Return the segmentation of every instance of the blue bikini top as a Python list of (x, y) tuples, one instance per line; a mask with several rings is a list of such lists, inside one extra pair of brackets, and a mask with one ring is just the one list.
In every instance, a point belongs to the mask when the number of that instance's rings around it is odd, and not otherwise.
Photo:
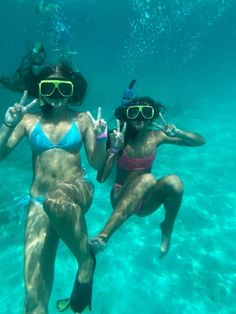
[(75, 119), (72, 119), (72, 123), (70, 128), (59, 140), (56, 144), (52, 143), (42, 128), (40, 121), (37, 122), (33, 128), (29, 135), (29, 143), (33, 153), (35, 154), (39, 154), (45, 151), (50, 149), (59, 148), (68, 151), (79, 151), (82, 145), (82, 139), (81, 134), (74, 120)]

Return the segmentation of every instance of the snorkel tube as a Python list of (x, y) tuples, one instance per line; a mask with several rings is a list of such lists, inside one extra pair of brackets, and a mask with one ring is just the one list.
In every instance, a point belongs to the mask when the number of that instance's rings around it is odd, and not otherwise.
[(136, 79), (133, 79), (130, 83), (128, 87), (123, 93), (121, 104), (122, 106), (127, 105), (133, 97), (134, 93), (133, 94), (133, 89), (136, 82)]
[(125, 89), (123, 93), (121, 101), (121, 105), (120, 106), (116, 108), (115, 113), (115, 117), (121, 121), (125, 121), (124, 109), (127, 108), (132, 99), (134, 95), (133, 88), (136, 82), (136, 79), (133, 79), (128, 86), (129, 87)]

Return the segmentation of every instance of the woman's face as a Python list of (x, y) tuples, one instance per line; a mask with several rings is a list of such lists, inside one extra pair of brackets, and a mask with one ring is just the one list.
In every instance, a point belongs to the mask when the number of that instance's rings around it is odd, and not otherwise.
[(127, 120), (127, 123), (133, 128), (138, 131), (142, 131), (140, 130), (145, 129), (150, 125), (150, 120)]
[(133, 128), (139, 131), (148, 127), (153, 119), (154, 115), (154, 110), (152, 106), (151, 107), (148, 103), (144, 103), (140, 104), (138, 103), (128, 107), (126, 113), (126, 120), (129, 125)]
[(56, 77), (52, 75), (41, 81), (39, 85), (39, 92), (41, 100), (41, 101), (50, 105), (54, 108), (58, 108), (66, 105), (69, 99), (73, 94), (73, 83), (61, 77), (57, 74)]
[(64, 98), (56, 98), (49, 96), (51, 97), (47, 97), (43, 96), (42, 98), (44, 102), (50, 105), (54, 108), (58, 108), (62, 107), (66, 105), (68, 101), (68, 98), (62, 97)]

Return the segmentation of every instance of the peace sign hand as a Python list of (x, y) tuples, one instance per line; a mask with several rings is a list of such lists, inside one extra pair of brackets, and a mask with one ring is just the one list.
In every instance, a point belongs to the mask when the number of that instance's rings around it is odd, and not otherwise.
[(175, 125), (167, 123), (163, 117), (161, 113), (159, 113), (159, 116), (161, 120), (161, 124), (158, 124), (154, 122), (152, 122), (153, 125), (162, 131), (169, 137), (175, 137), (178, 133), (180, 131)]
[(23, 95), (19, 103), (15, 103), (13, 106), (9, 107), (5, 115), (4, 124), (10, 127), (15, 127), (22, 119), (25, 113), (34, 106), (38, 101), (38, 99), (34, 99), (32, 102), (25, 106), (26, 100), (27, 100), (28, 92), (26, 91), (24, 91)]
[(117, 129), (113, 131), (110, 135), (111, 146), (112, 150), (116, 151), (116, 152), (120, 151), (123, 147), (124, 143), (124, 137), (127, 125), (125, 121), (122, 131), (120, 131), (120, 120), (117, 119)]
[(102, 134), (107, 133), (107, 124), (105, 120), (101, 117), (101, 107), (98, 107), (97, 120), (94, 119), (92, 115), (88, 110), (87, 113), (90, 117), (92, 121), (94, 127), (94, 131), (97, 138), (98, 137)]

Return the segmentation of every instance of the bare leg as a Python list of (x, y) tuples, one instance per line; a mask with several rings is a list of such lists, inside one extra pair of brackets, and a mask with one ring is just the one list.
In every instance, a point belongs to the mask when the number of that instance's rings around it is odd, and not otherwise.
[(157, 180), (155, 188), (149, 193), (145, 199), (144, 203), (142, 208), (138, 214), (140, 216), (145, 216), (150, 214), (153, 212), (163, 203), (165, 211), (165, 216), (164, 220), (161, 224), (162, 238), (160, 249), (160, 257), (164, 257), (167, 253), (170, 246), (171, 236), (175, 221), (181, 204), (183, 192), (183, 185), (179, 177), (175, 175), (169, 175)]
[(115, 207), (113, 212), (109, 219), (100, 233), (100, 234), (105, 235), (108, 240), (112, 234), (133, 214), (136, 212), (137, 208), (143, 200), (148, 194), (154, 188), (156, 184), (156, 180), (154, 176), (150, 174), (144, 174), (135, 179), (130, 183), (122, 188), (122, 192), (119, 196), (119, 201)]
[(97, 253), (105, 248), (106, 243), (111, 236), (130, 216), (136, 212), (137, 208), (143, 200), (146, 195), (155, 187), (156, 183), (156, 179), (153, 175), (149, 174), (143, 174), (138, 177), (131, 182), (123, 186), (121, 191), (118, 192), (118, 195), (111, 196), (112, 201), (114, 208), (114, 210), (104, 227), (97, 237), (90, 239), (90, 245), (93, 251)]
[(44, 208), (49, 218), (51, 223), (58, 235), (65, 243), (69, 248), (77, 260), (79, 266), (78, 279), (82, 284), (90, 281), (93, 271), (94, 261), (90, 254), (88, 242), (86, 222), (84, 216), (85, 211), (89, 208), (92, 200), (92, 191), (83, 181), (76, 184), (60, 184), (55, 190), (48, 193), (44, 204)]
[[(91, 239), (90, 243), (95, 252), (97, 252), (104, 248), (107, 241), (110, 237), (131, 215), (135, 213), (141, 217), (146, 216), (152, 213), (163, 204), (165, 209), (165, 218), (161, 225), (162, 239), (160, 249), (161, 258), (162, 257), (167, 254), (170, 245), (171, 235), (177, 214), (179, 210), (183, 192), (183, 187), (182, 183), (178, 177), (174, 175), (165, 176), (158, 181), (152, 174), (146, 174), (137, 178), (127, 185), (122, 187), (122, 191), (115, 197), (113, 197), (113, 204), (115, 204), (114, 210), (104, 227), (97, 237)], [(141, 202), (142, 204), (141, 208), (137, 213), (136, 211)]]
[(25, 287), (26, 294), (25, 303), (25, 307), (24, 314), (48, 314), (48, 305), (53, 283), (54, 269), (54, 264), (56, 252), (58, 245), (58, 237), (54, 230), (50, 224), (47, 216), (43, 210), (41, 204), (34, 202), (32, 202), (29, 209), (27, 217), (25, 233), (25, 257), (24, 261)]

